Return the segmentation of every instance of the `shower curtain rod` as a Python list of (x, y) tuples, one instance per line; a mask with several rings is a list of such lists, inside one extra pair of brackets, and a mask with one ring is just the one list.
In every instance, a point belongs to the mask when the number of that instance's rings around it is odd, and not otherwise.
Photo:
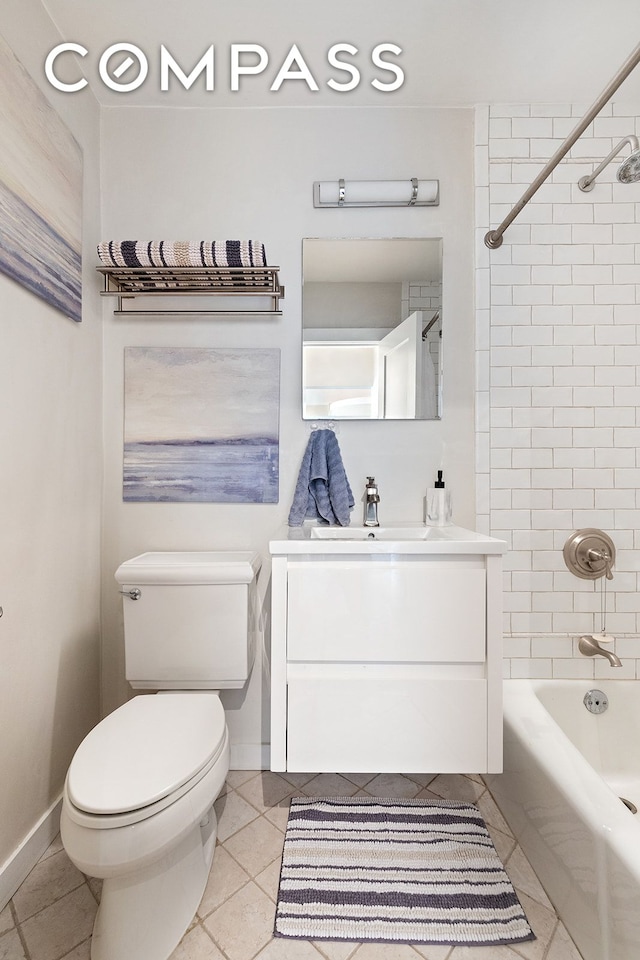
[(507, 216), (495, 230), (488, 231), (484, 238), (485, 245), (491, 249), (496, 249), (502, 245), (504, 232), (567, 153), (611, 97), (640, 61), (640, 44), (638, 44), (608, 85), (574, 129), (567, 137)]

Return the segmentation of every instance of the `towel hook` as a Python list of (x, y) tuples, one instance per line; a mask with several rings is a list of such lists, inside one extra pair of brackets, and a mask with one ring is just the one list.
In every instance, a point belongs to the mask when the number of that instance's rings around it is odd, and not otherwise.
[(331, 430), (338, 435), (339, 429), (338, 424), (333, 420), (322, 420), (320, 421), (311, 421), (307, 423), (310, 432), (312, 432), (321, 429), (327, 429)]

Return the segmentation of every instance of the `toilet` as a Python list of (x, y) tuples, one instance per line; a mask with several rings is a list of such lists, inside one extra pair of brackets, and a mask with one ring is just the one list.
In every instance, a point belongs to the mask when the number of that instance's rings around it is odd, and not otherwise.
[(229, 771), (229, 736), (219, 690), (245, 686), (252, 668), (258, 625), (257, 578), (261, 563), (257, 553), (239, 552), (148, 552), (123, 563), (114, 574), (123, 596), (126, 676), (133, 689), (141, 692), (100, 722), (81, 743), (72, 760), (64, 786), (61, 819), (62, 842), (71, 861), (86, 875), (103, 879), (101, 900), (93, 929), (91, 960), (167, 960), (190, 924), (205, 889), (215, 847), (217, 823), (213, 806)]

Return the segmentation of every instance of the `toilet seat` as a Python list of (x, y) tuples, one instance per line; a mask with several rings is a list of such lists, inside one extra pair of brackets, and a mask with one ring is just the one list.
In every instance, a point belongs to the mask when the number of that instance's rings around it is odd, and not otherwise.
[(87, 813), (74, 806), (69, 797), (67, 779), (63, 791), (63, 807), (69, 820), (82, 827), (98, 831), (111, 830), (136, 824), (144, 825), (143, 821), (157, 820), (156, 815), (161, 815), (166, 808), (177, 807), (181, 798), (186, 794), (197, 792), (200, 783), (219, 776), (222, 770), (221, 780), (216, 793), (217, 797), (228, 770), (229, 735), (227, 729), (217, 754), (190, 780), (181, 786), (178, 790), (151, 804), (128, 812), (102, 815)]
[(146, 818), (181, 797), (210, 770), (223, 749), (226, 737), (225, 713), (216, 693), (180, 693), (136, 696), (101, 721), (85, 738), (76, 752), (68, 772), (65, 791), (75, 819), (86, 824), (116, 826)]

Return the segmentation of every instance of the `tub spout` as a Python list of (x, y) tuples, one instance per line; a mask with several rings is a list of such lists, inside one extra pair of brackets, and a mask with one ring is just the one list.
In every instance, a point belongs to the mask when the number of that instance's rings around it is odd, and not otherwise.
[(622, 663), (618, 656), (611, 651), (604, 649), (600, 644), (595, 636), (591, 635), (585, 635), (579, 638), (578, 646), (579, 652), (586, 656), (594, 656), (599, 655), (605, 657), (609, 662), (611, 667), (621, 667)]

